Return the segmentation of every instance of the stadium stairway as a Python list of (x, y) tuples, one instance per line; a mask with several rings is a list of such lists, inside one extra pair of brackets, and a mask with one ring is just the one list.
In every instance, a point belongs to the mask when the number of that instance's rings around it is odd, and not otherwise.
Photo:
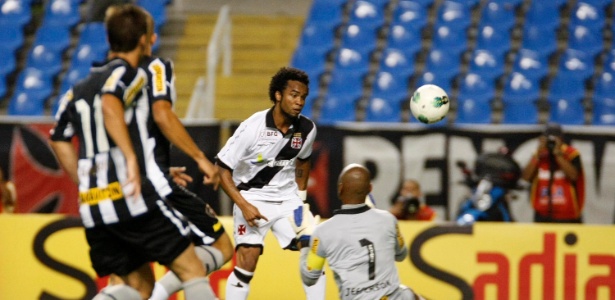
[[(269, 107), (270, 103), (268, 99), (268, 82), (277, 69), (288, 64), (293, 52), (303, 24), (303, 18), (294, 16), (246, 15), (234, 15), (231, 11), (232, 27), (232, 75), (228, 77), (217, 74), (215, 110), (214, 117), (221, 120), (243, 120), (256, 111)], [(174, 54), (177, 77), (178, 102), (176, 106), (176, 111), (180, 117), (184, 117), (194, 85), (199, 77), (205, 74), (207, 47), (217, 16), (213, 14), (196, 14), (186, 16), (183, 34), (179, 40)]]

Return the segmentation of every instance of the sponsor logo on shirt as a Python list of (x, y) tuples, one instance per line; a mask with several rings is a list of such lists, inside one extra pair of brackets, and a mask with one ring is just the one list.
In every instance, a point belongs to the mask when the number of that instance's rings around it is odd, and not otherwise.
[(294, 159), (286, 160), (265, 159), (262, 154), (263, 153), (259, 153), (256, 158), (257, 159), (249, 161), (254, 165), (266, 165), (269, 167), (283, 167), (294, 164)]
[(81, 202), (90, 205), (95, 205), (104, 200), (110, 200), (115, 201), (123, 198), (123, 192), (121, 186), (119, 182), (112, 182), (107, 187), (103, 188), (95, 187), (97, 188), (92, 188), (87, 191), (79, 193), (80, 198)]

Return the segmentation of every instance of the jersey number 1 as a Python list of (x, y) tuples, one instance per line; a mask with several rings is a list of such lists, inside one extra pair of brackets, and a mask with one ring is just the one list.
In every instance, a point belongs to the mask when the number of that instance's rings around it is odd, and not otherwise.
[(369, 280), (373, 280), (375, 277), (375, 263), (376, 257), (374, 246), (372, 242), (366, 239), (361, 239), (359, 242), (362, 247), (366, 247), (368, 254), (368, 272)]

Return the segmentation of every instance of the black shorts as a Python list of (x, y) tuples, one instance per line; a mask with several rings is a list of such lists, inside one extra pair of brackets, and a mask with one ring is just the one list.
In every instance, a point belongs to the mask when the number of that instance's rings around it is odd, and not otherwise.
[(224, 234), (225, 230), (222, 224), (218, 219), (213, 209), (202, 199), (192, 192), (181, 186), (173, 184), (173, 192), (166, 197), (171, 206), (187, 219), (190, 225), (192, 240), (196, 246), (213, 244), (220, 236)]
[(127, 221), (109, 225), (86, 228), (86, 236), (90, 249), (90, 258), (94, 269), (99, 277), (113, 274), (126, 275), (147, 263), (156, 261), (163, 265), (168, 265), (178, 257), (191, 243), (188, 237), (189, 232), (186, 225), (161, 199), (157, 201), (159, 209), (154, 209), (143, 215)]

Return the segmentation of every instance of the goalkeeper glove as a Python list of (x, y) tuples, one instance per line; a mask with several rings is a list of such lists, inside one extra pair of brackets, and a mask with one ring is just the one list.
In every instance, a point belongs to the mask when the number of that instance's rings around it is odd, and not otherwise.
[(313, 232), (315, 227), (320, 221), (320, 216), (315, 216), (311, 213), (309, 204), (303, 204), (293, 211), (293, 216), (288, 217), (293, 228), (296, 234), (296, 238), (301, 241), (301, 240), (305, 240), (309, 241), (310, 237)]

